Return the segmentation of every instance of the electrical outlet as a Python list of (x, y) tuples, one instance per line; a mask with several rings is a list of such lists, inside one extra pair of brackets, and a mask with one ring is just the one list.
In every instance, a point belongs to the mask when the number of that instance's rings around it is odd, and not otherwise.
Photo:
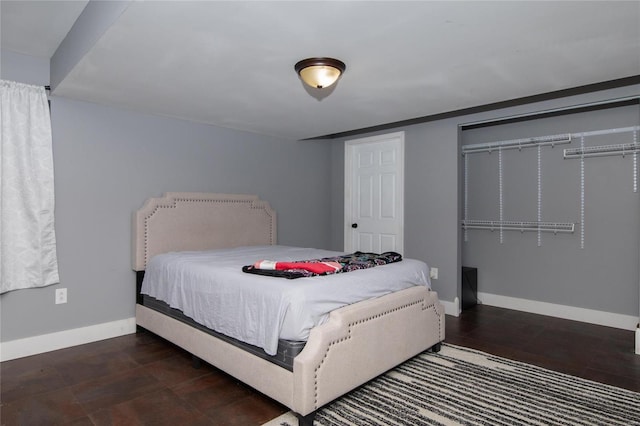
[(55, 290), (55, 304), (62, 304), (67, 303), (67, 288), (60, 288)]
[(438, 272), (439, 274), (438, 268), (435, 267), (431, 267), (429, 271), (430, 278), (436, 280), (438, 279)]

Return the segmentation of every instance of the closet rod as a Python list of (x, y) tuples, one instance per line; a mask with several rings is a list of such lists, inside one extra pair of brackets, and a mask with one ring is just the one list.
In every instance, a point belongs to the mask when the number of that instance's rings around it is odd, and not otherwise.
[(629, 143), (625, 144), (621, 144), (598, 146), (580, 148), (564, 149), (564, 158), (566, 159), (596, 157), (620, 155), (624, 156), (628, 154), (632, 154), (640, 152), (640, 143)]
[[(533, 147), (549, 145), (553, 146), (557, 144), (566, 144), (571, 142), (572, 138), (577, 138), (594, 136), (611, 134), (626, 133), (640, 130), (640, 126), (632, 126), (630, 127), (606, 129), (593, 131), (568, 134), (560, 134), (547, 136), (508, 140), (485, 143), (462, 146), (462, 155), (484, 152), (491, 152), (498, 149), (509, 149)], [(572, 157), (567, 157), (567, 151), (574, 151), (567, 149), (565, 151), (565, 158), (574, 158)], [(609, 155), (617, 155), (617, 153), (610, 154)]]
[(540, 222), (514, 221), (498, 221), (476, 220), (462, 220), (462, 229), (482, 229), (494, 231), (495, 230), (511, 230), (524, 232), (525, 231), (535, 231), (561, 233), (574, 233), (575, 223)]
[(570, 143), (572, 139), (570, 134), (559, 134), (549, 136), (525, 138), (519, 139), (501, 141), (468, 145), (462, 147), (462, 155), (484, 152), (491, 152), (500, 149), (518, 149), (541, 146), (561, 144), (565, 144)]
[[(640, 143), (635, 142), (633, 143), (617, 144), (565, 149), (564, 154), (565, 159), (609, 156), (633, 154), (640, 152)], [(640, 126), (630, 126), (632, 127), (617, 128), (600, 130), (580, 133), (576, 133), (571, 136), (578, 138), (614, 134), (636, 132), (640, 130)]]

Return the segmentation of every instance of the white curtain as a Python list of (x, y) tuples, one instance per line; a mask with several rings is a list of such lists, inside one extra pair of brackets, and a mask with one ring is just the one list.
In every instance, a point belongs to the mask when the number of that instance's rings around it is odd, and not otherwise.
[(48, 103), (44, 87), (0, 80), (0, 293), (18, 289), (46, 286), (59, 282), (54, 225), (54, 192), (51, 124)]

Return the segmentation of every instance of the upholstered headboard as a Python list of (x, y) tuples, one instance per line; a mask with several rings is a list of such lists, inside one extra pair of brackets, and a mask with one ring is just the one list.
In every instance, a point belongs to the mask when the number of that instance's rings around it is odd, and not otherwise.
[(172, 251), (201, 250), (256, 245), (276, 245), (276, 214), (266, 201), (261, 201), (255, 195), (232, 194), (192, 193), (170, 192), (159, 198), (149, 198), (133, 216), (133, 269), (137, 271), (144, 270), (148, 261), (155, 255)]

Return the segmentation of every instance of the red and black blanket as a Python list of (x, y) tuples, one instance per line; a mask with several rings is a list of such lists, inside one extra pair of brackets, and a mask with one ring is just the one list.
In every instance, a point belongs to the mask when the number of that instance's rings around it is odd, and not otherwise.
[(261, 260), (256, 262), (252, 265), (243, 266), (243, 272), (290, 279), (315, 276), (322, 276), (359, 270), (401, 261), (402, 257), (399, 253), (393, 252), (386, 252), (382, 254), (359, 252), (338, 256), (319, 259), (304, 260), (291, 262), (283, 262), (267, 260)]

